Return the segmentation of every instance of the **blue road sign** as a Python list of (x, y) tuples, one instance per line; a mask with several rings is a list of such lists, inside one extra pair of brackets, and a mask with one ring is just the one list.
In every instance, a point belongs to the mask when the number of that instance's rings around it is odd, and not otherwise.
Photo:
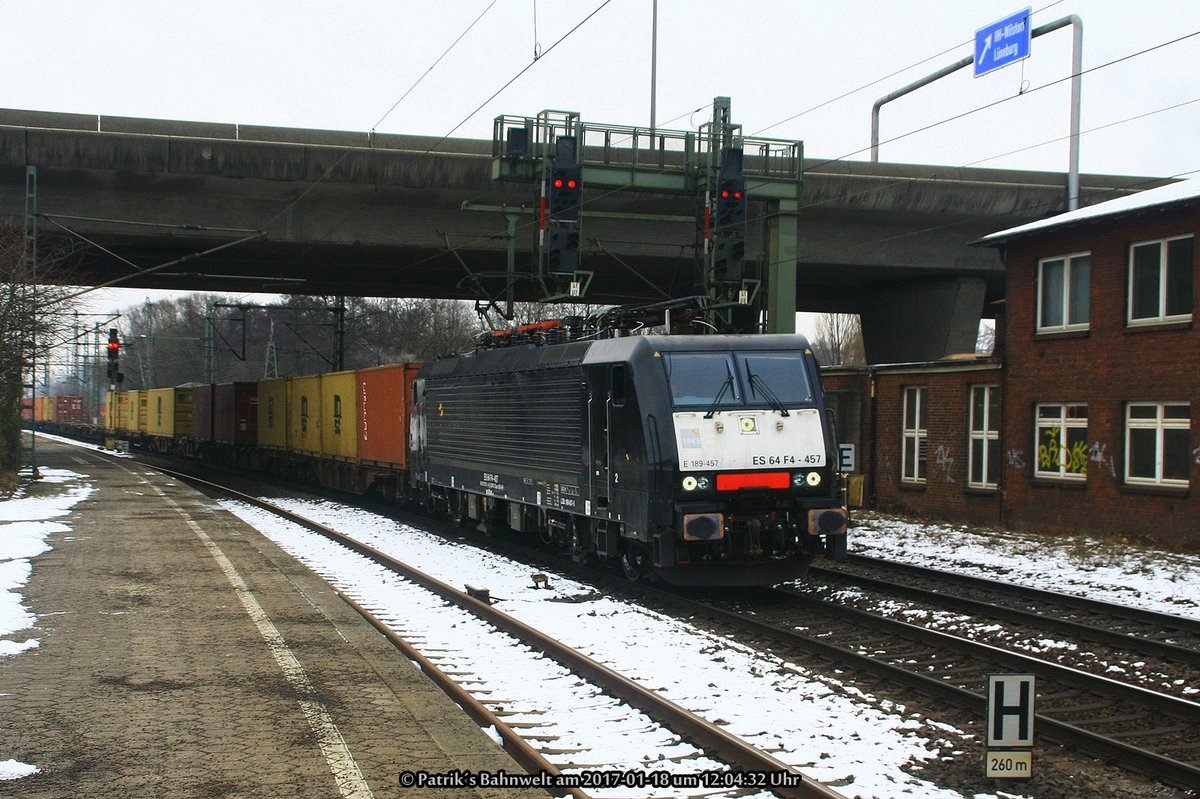
[(992, 71), (1029, 57), (1031, 46), (1031, 7), (977, 30), (975, 35), (974, 56), (974, 76), (978, 77)]

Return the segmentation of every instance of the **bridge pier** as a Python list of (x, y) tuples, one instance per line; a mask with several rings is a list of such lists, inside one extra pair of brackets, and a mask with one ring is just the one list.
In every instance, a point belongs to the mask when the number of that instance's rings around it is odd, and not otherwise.
[(950, 355), (974, 352), (986, 293), (986, 284), (982, 278), (961, 277), (935, 281), (889, 285), (866, 291), (860, 310), (866, 358), (870, 364), (934, 361)]
[(767, 333), (796, 333), (795, 320), (797, 308), (797, 226), (798, 204), (796, 200), (785, 199), (777, 202), (769, 227), (769, 250), (767, 254), (765, 272), (767, 292)]

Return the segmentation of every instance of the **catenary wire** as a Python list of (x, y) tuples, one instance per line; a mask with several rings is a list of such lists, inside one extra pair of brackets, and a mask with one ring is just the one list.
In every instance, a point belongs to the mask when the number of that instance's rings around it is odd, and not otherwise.
[[(488, 13), (499, 0), (492, 0), (483, 10), (442, 53), (393, 104), (375, 123), (371, 128), (371, 132), (375, 132), (378, 127), (441, 62), (466, 36), (484, 16)], [(536, 37), (536, 12), (535, 14), (535, 39)]]

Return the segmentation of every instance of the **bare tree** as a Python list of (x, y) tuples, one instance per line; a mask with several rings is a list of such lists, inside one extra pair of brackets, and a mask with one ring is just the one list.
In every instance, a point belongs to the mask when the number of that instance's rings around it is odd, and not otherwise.
[(866, 363), (860, 316), (853, 314), (842, 314), (824, 313), (817, 318), (815, 334), (811, 343), (815, 355), (822, 365), (861, 365)]
[[(270, 371), (283, 375), (313, 374), (332, 370), (337, 362), (338, 300), (333, 297), (289, 295), (274, 303), (222, 303), (220, 296), (198, 294), (139, 305), (123, 311), (125, 389), (159, 387), (206, 381), (206, 346), (211, 346), (215, 381), (258, 381)], [(343, 368), (350, 369), (409, 361), (426, 361), (441, 354), (462, 351), (482, 328), (469, 303), (463, 301), (347, 297), (341, 327), (343, 334)]]
[(0, 473), (13, 473), (19, 468), (21, 457), (20, 424), (25, 384), (35, 382), (41, 376), (33, 374), (32, 368), (47, 363), (50, 352), (63, 338), (71, 305), (71, 290), (66, 286), (65, 253), (51, 248), (38, 249), (36, 265), (24, 256), (25, 239), (18, 233), (0, 234)]

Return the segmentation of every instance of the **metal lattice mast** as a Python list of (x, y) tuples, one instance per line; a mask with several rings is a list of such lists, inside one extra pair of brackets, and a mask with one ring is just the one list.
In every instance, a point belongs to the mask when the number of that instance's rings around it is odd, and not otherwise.
[[(21, 364), (22, 398), (26, 387), (30, 389), (30, 406), (32, 411), (36, 395), (37, 367), (37, 264), (38, 224), (37, 166), (27, 164), (26, 173), (25, 219), (23, 259), (22, 308), (26, 315), (28, 327), (21, 343), (20, 352), (29, 354), (27, 362)], [(40, 478), (36, 460), (35, 436), (31, 429), (29, 437), (28, 459), (32, 479)], [(26, 365), (29, 373), (29, 384), (23, 382)]]

